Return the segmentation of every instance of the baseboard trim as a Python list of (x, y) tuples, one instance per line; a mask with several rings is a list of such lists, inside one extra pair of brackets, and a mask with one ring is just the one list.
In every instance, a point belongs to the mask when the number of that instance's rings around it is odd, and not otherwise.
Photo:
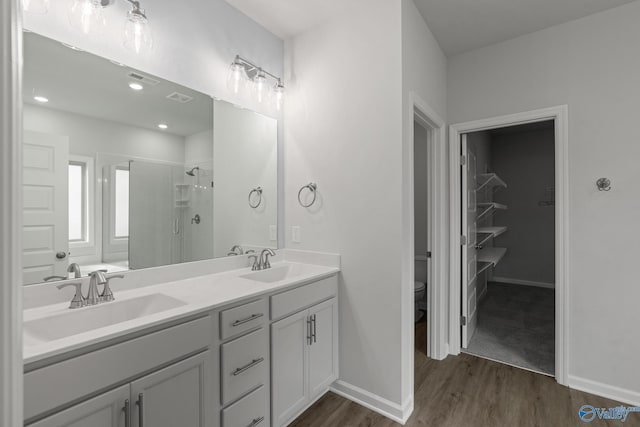
[(500, 283), (528, 286), (546, 288), (551, 288), (551, 289), (555, 288), (555, 283), (550, 283), (534, 281), (510, 278), (495, 276), (488, 281)]
[(413, 410), (413, 396), (410, 396), (403, 405), (400, 405), (341, 380), (337, 380), (331, 387), (331, 391), (345, 398), (363, 406), (388, 418), (404, 425), (411, 414)]
[(614, 400), (634, 406), (640, 406), (640, 392), (630, 390), (578, 377), (570, 375), (568, 377), (568, 384), (570, 388), (578, 390), (596, 395)]

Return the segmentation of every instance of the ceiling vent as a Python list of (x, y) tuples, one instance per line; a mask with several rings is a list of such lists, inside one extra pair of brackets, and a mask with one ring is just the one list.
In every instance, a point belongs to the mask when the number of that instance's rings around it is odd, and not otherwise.
[(127, 74), (128, 76), (136, 81), (149, 85), (154, 86), (159, 84), (160, 80), (155, 79), (145, 75), (132, 71)]
[(174, 92), (167, 96), (168, 99), (184, 104), (189, 102), (193, 100), (194, 98), (190, 96), (178, 92)]

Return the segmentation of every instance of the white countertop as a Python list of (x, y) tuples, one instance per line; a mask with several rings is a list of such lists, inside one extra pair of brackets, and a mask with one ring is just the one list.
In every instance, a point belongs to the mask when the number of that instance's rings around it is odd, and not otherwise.
[(86, 311), (87, 315), (92, 310), (103, 306), (147, 295), (162, 294), (181, 301), (185, 304), (171, 309), (51, 341), (41, 341), (25, 332), (23, 357), (25, 365), (91, 345), (109, 340), (164, 323), (205, 312), (239, 301), (283, 290), (291, 287), (337, 274), (340, 268), (284, 261), (272, 264), (272, 269), (289, 266), (292, 272), (286, 279), (268, 283), (248, 279), (240, 276), (252, 273), (249, 268), (234, 270), (129, 290), (114, 290), (116, 301), (72, 310), (68, 308), (70, 303), (58, 303), (30, 309), (24, 311), (24, 324), (34, 320), (64, 315), (74, 312)]

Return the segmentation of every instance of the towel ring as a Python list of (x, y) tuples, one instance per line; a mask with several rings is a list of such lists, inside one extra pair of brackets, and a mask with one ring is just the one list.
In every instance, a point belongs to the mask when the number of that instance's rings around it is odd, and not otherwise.
[[(254, 209), (260, 206), (262, 199), (262, 193), (263, 191), (261, 187), (258, 187), (251, 190), (248, 196), (248, 202), (250, 207)], [(257, 193), (258, 197), (257, 203), (252, 203), (252, 197), (253, 193)]]
[[(313, 182), (306, 185), (301, 188), (300, 189), (298, 193), (298, 200), (301, 206), (305, 208), (307, 208), (311, 206), (315, 203), (317, 196), (317, 185)], [(304, 204), (301, 198), (302, 191), (306, 189), (307, 189), (313, 193), (313, 197), (312, 201), (308, 204)]]

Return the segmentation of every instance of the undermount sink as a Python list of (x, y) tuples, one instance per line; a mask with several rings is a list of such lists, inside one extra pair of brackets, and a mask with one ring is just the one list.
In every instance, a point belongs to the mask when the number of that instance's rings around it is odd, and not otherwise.
[(120, 323), (183, 306), (185, 302), (179, 300), (160, 293), (156, 293), (120, 301), (116, 300), (108, 303), (77, 309), (70, 309), (64, 313), (32, 320), (25, 321), (23, 325), (24, 342), (26, 346), (52, 341)]
[(272, 267), (268, 269), (254, 272), (240, 276), (242, 278), (260, 282), (269, 283), (276, 282), (305, 274), (306, 266), (296, 265), (284, 265), (282, 266)]

